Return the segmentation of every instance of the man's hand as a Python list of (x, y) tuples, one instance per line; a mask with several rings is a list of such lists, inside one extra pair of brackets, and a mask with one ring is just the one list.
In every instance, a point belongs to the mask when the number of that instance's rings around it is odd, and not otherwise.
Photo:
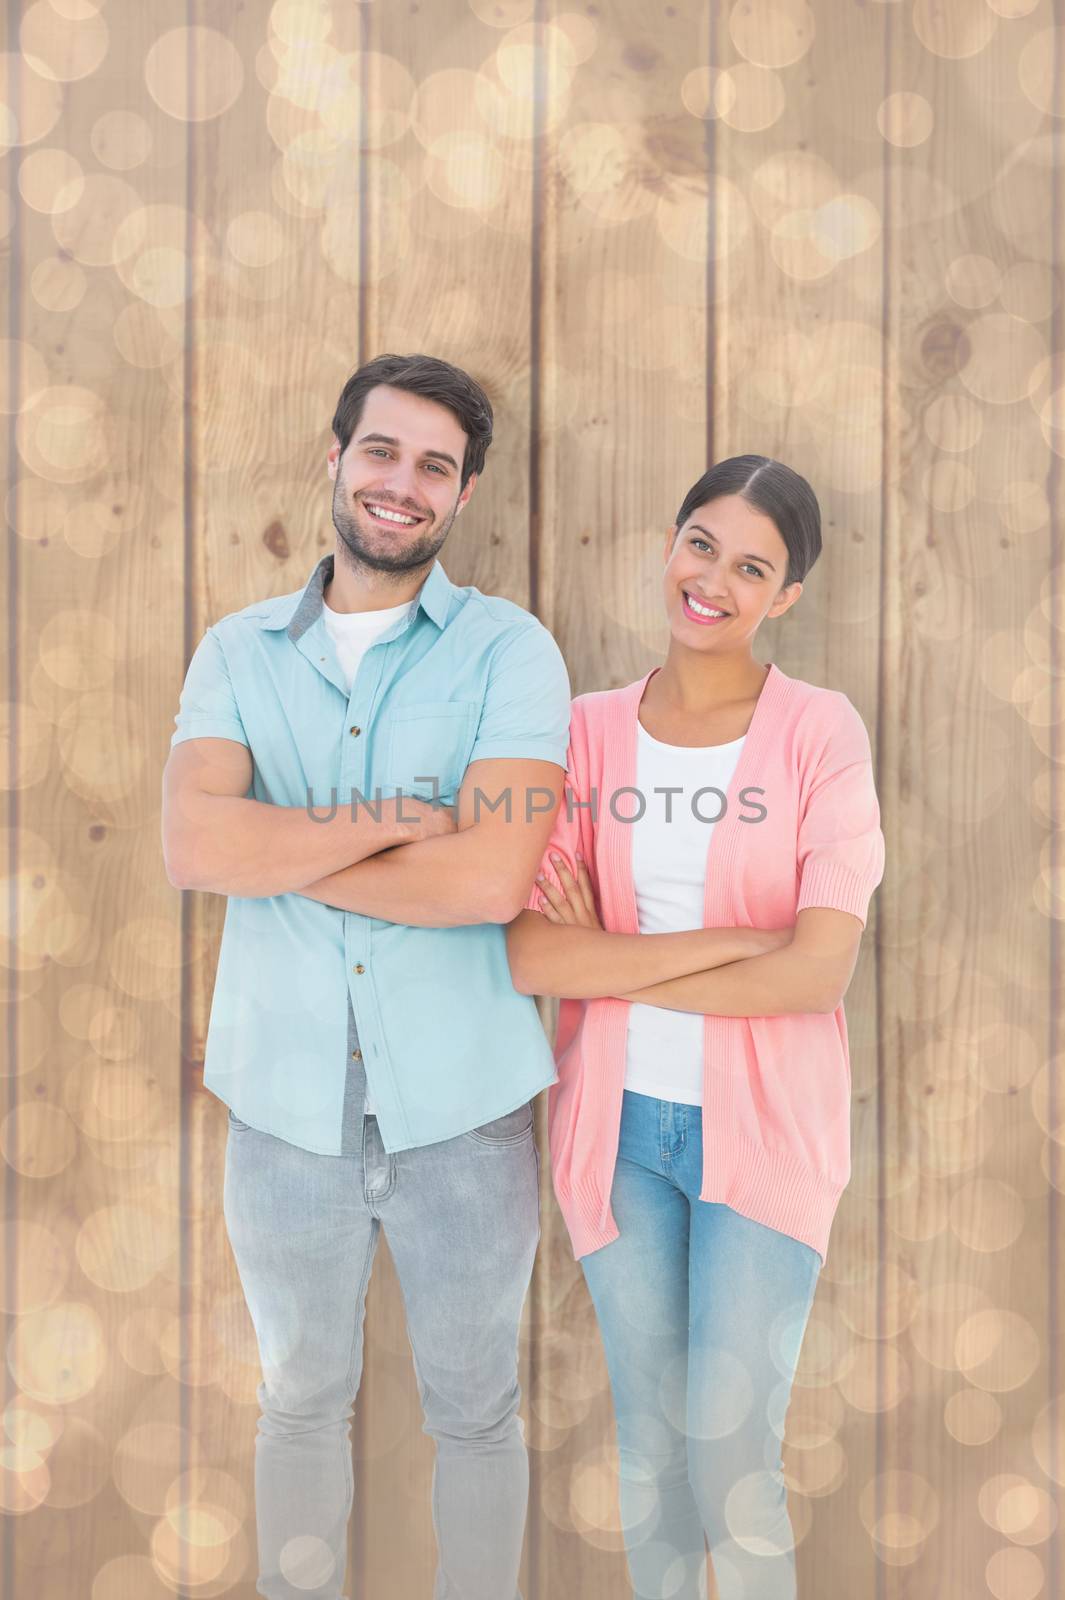
[(382, 816), (395, 826), (401, 836), (395, 843), (403, 844), (454, 833), (457, 828), (457, 806), (419, 800), (406, 794), (381, 801)]

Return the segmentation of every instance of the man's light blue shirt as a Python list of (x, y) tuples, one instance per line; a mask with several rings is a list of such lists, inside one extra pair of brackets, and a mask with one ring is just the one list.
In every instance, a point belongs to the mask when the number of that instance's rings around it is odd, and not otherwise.
[[(449, 1139), (505, 1114), (557, 1080), (553, 1055), (532, 997), (516, 992), (508, 968), (504, 927), (493, 923), (437, 928), (408, 925), (334, 908), (294, 892), (267, 897), (228, 897), (206, 1045), (204, 1084), (248, 1125), (320, 1154), (340, 1155), (352, 1012), (385, 1148), (394, 1151)], [(485, 758), (534, 758), (566, 766), (571, 688), (565, 662), (552, 635), (534, 616), (504, 598), (452, 584), (436, 560), (410, 612), (366, 650), (349, 691), (321, 612), (335, 557), (320, 560), (304, 589), (230, 613), (208, 628), (189, 664), (171, 743), (209, 735), (243, 742), (254, 759), (249, 798), (285, 806), (313, 806), (324, 817), (335, 803), (348, 813), (353, 789), (373, 802), (375, 791), (432, 799), (434, 776), (443, 802), (455, 800), (469, 762)]]

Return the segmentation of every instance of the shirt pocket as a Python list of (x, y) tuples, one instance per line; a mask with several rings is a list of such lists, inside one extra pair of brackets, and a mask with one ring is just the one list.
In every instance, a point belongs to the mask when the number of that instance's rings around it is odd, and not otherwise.
[(386, 793), (395, 788), (418, 799), (431, 800), (435, 792), (444, 800), (453, 800), (457, 795), (473, 745), (480, 708), (479, 703), (456, 701), (435, 702), (421, 701), (416, 704), (396, 707), (390, 713), (383, 767), (383, 784)]

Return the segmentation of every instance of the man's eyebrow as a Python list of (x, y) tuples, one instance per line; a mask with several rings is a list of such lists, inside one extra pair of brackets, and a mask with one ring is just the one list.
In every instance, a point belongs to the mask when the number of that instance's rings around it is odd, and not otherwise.
[[(360, 444), (364, 442), (377, 442), (386, 444), (395, 448), (399, 448), (399, 441), (392, 437), (376, 432), (372, 432), (362, 436), (356, 442)], [(444, 461), (458, 471), (458, 464), (452, 456), (445, 452), (430, 449), (422, 452), (424, 456)]]
[[(751, 560), (762, 563), (769, 567), (775, 571), (773, 564), (765, 557), (751, 553), (744, 553), (744, 559)], [(703, 526), (692, 523), (691, 528), (705, 534), (710, 538), (716, 540), (716, 536)]]

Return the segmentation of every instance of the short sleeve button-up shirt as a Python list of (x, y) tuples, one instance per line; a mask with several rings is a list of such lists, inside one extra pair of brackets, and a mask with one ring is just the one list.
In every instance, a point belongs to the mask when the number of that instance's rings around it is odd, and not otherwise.
[[(204, 1084), (247, 1124), (319, 1153), (340, 1155), (352, 1012), (383, 1141), (389, 1151), (442, 1141), (502, 1115), (557, 1080), (553, 1055), (532, 997), (518, 993), (511, 982), (503, 926), (493, 923), (444, 927), (414, 927), (332, 907), (294, 892), (262, 897), (228, 897), (206, 1045)], [(469, 762), (492, 757), (544, 759), (566, 767), (571, 683), (554, 637), (534, 616), (504, 598), (453, 584), (435, 561), (410, 612), (366, 650), (349, 691), (321, 613), (334, 559), (331, 553), (318, 562), (303, 591), (251, 604), (209, 626), (188, 667), (171, 743), (209, 735), (240, 741), (252, 752), (253, 780), (247, 797), (284, 806), (350, 807), (353, 790), (372, 801), (375, 791), (455, 800)]]

